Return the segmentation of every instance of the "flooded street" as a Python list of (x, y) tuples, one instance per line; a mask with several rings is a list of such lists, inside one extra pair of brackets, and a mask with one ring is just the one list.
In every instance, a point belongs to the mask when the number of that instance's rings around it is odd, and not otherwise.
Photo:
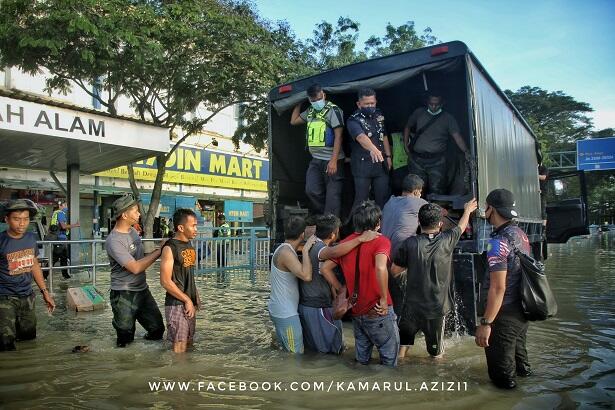
[[(583, 238), (574, 238), (564, 245), (550, 245), (547, 271), (559, 305), (558, 318), (549, 321), (531, 323), (528, 334), (528, 350), (535, 375), (527, 379), (518, 379), (519, 388), (511, 392), (493, 388), (488, 378), (483, 350), (475, 346), (473, 337), (464, 336), (448, 339), (445, 359), (436, 363), (427, 356), (422, 337), (396, 370), (384, 369), (374, 364), (367, 367), (355, 365), (351, 326), (345, 324), (345, 340), (349, 347), (341, 357), (310, 355), (296, 358), (272, 347), (272, 325), (267, 313), (268, 277), (262, 273), (253, 284), (247, 276), (233, 276), (225, 287), (210, 279), (197, 281), (205, 307), (198, 315), (195, 350), (179, 357), (159, 343), (142, 340), (144, 330), (138, 325), (136, 341), (125, 349), (115, 349), (115, 332), (111, 324), (112, 309), (77, 314), (65, 310), (65, 287), (87, 282), (87, 273), (79, 274), (67, 282), (56, 281), (56, 301), (60, 304), (52, 317), (47, 317), (37, 293), (38, 337), (35, 341), (18, 343), (18, 351), (0, 353), (0, 408), (100, 408), (107, 409), (153, 407), (160, 409), (185, 407), (265, 409), (280, 408), (406, 408), (411, 404), (413, 408), (495, 409), (552, 408), (612, 408), (615, 396), (615, 232)], [(164, 294), (157, 280), (157, 269), (151, 268), (147, 279), (155, 297), (163, 309)], [(99, 274), (98, 287), (108, 298), (109, 274)], [(90, 353), (74, 354), (70, 350), (76, 345), (90, 345)], [(165, 385), (157, 382), (176, 382)]]

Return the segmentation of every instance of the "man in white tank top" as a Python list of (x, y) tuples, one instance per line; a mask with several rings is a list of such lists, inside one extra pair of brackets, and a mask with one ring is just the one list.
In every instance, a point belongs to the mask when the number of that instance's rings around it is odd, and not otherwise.
[(299, 293), (299, 286), (298, 279), (309, 282), (312, 278), (312, 267), (308, 252), (316, 240), (315, 236), (310, 237), (305, 244), (302, 251), (303, 256), (300, 262), (296, 251), (304, 239), (306, 223), (302, 217), (292, 216), (286, 222), (284, 228), (285, 242), (276, 249), (272, 258), (270, 279), (271, 283), (271, 293), (268, 307), (271, 318), (275, 328), (278, 341), (287, 351), (298, 354), (302, 354), (304, 350), (301, 323), (298, 315)]

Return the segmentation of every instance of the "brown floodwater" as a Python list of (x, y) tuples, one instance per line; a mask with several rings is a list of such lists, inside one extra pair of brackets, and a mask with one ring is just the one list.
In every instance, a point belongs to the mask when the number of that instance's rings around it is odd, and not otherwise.
[[(79, 313), (66, 311), (64, 298), (66, 287), (88, 283), (87, 272), (77, 274), (68, 281), (57, 280), (55, 289), (58, 308), (52, 316), (46, 315), (39, 297), (37, 301), (38, 339), (19, 343), (17, 352), (0, 352), (0, 408), (80, 408), (114, 409), (125, 408), (185, 408), (250, 409), (401, 408), (474, 409), (613, 408), (615, 396), (615, 232), (571, 239), (566, 245), (550, 246), (547, 270), (559, 304), (559, 317), (548, 321), (531, 323), (528, 334), (528, 351), (535, 374), (528, 379), (518, 379), (518, 388), (512, 391), (498, 390), (489, 383), (483, 350), (476, 347), (472, 337), (458, 335), (446, 340), (446, 359), (435, 362), (427, 356), (422, 337), (397, 369), (385, 369), (375, 364), (366, 367), (355, 365), (351, 327), (346, 323), (344, 337), (349, 348), (341, 357), (307, 354), (301, 357), (290, 356), (272, 345), (273, 333), (266, 307), (269, 286), (266, 272), (251, 280), (248, 274), (233, 274), (222, 286), (213, 279), (200, 279), (198, 283), (205, 306), (198, 316), (194, 351), (184, 355), (173, 354), (166, 344), (142, 340), (144, 330), (138, 325), (136, 341), (125, 349), (116, 349), (110, 306), (103, 311)], [(151, 267), (148, 282), (161, 307), (165, 296), (157, 280), (157, 267)], [(109, 281), (108, 272), (97, 275), (98, 288), (108, 297)], [(88, 353), (71, 353), (75, 345), (89, 345)]]

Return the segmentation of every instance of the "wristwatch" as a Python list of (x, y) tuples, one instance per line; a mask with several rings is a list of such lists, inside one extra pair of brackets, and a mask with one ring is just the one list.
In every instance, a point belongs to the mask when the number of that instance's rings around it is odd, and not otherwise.
[(492, 322), (489, 322), (486, 318), (482, 317), (480, 320), (480, 325), (483, 326), (491, 326)]

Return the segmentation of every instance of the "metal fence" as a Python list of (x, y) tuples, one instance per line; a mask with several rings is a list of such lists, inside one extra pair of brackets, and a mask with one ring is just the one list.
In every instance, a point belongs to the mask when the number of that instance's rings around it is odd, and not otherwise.
[[(196, 272), (197, 278), (215, 275), (219, 278), (224, 278), (227, 274), (235, 272), (248, 272), (252, 277), (259, 271), (269, 270), (270, 237), (268, 228), (262, 227), (251, 227), (247, 228), (231, 228), (229, 236), (222, 237), (218, 236), (219, 228), (211, 228), (198, 232), (197, 236), (192, 243), (197, 252), (197, 263)], [(86, 271), (91, 275), (92, 284), (96, 286), (97, 274), (100, 270), (110, 270), (110, 265), (107, 254), (104, 248), (105, 240), (99, 239), (87, 240), (51, 241), (39, 241), (38, 244), (42, 246), (42, 254), (48, 262), (43, 264), (42, 269), (47, 278), (49, 290), (53, 292), (53, 283), (55, 275), (64, 269)], [(78, 259), (70, 261), (68, 265), (53, 264), (53, 250), (55, 245), (70, 246), (74, 254), (78, 255)], [(143, 242), (153, 242), (155, 246), (159, 246), (161, 242), (160, 238), (142, 239)], [(76, 253), (74, 247), (79, 248)]]
[(269, 270), (270, 237), (268, 228), (259, 227), (251, 228), (230, 228), (230, 236), (223, 237), (217, 236), (220, 232), (219, 228), (212, 228), (199, 232), (197, 238), (192, 241), (197, 252), (197, 271), (200, 276), (215, 273), (219, 274), (230, 271), (248, 271), (252, 274), (260, 270)]

